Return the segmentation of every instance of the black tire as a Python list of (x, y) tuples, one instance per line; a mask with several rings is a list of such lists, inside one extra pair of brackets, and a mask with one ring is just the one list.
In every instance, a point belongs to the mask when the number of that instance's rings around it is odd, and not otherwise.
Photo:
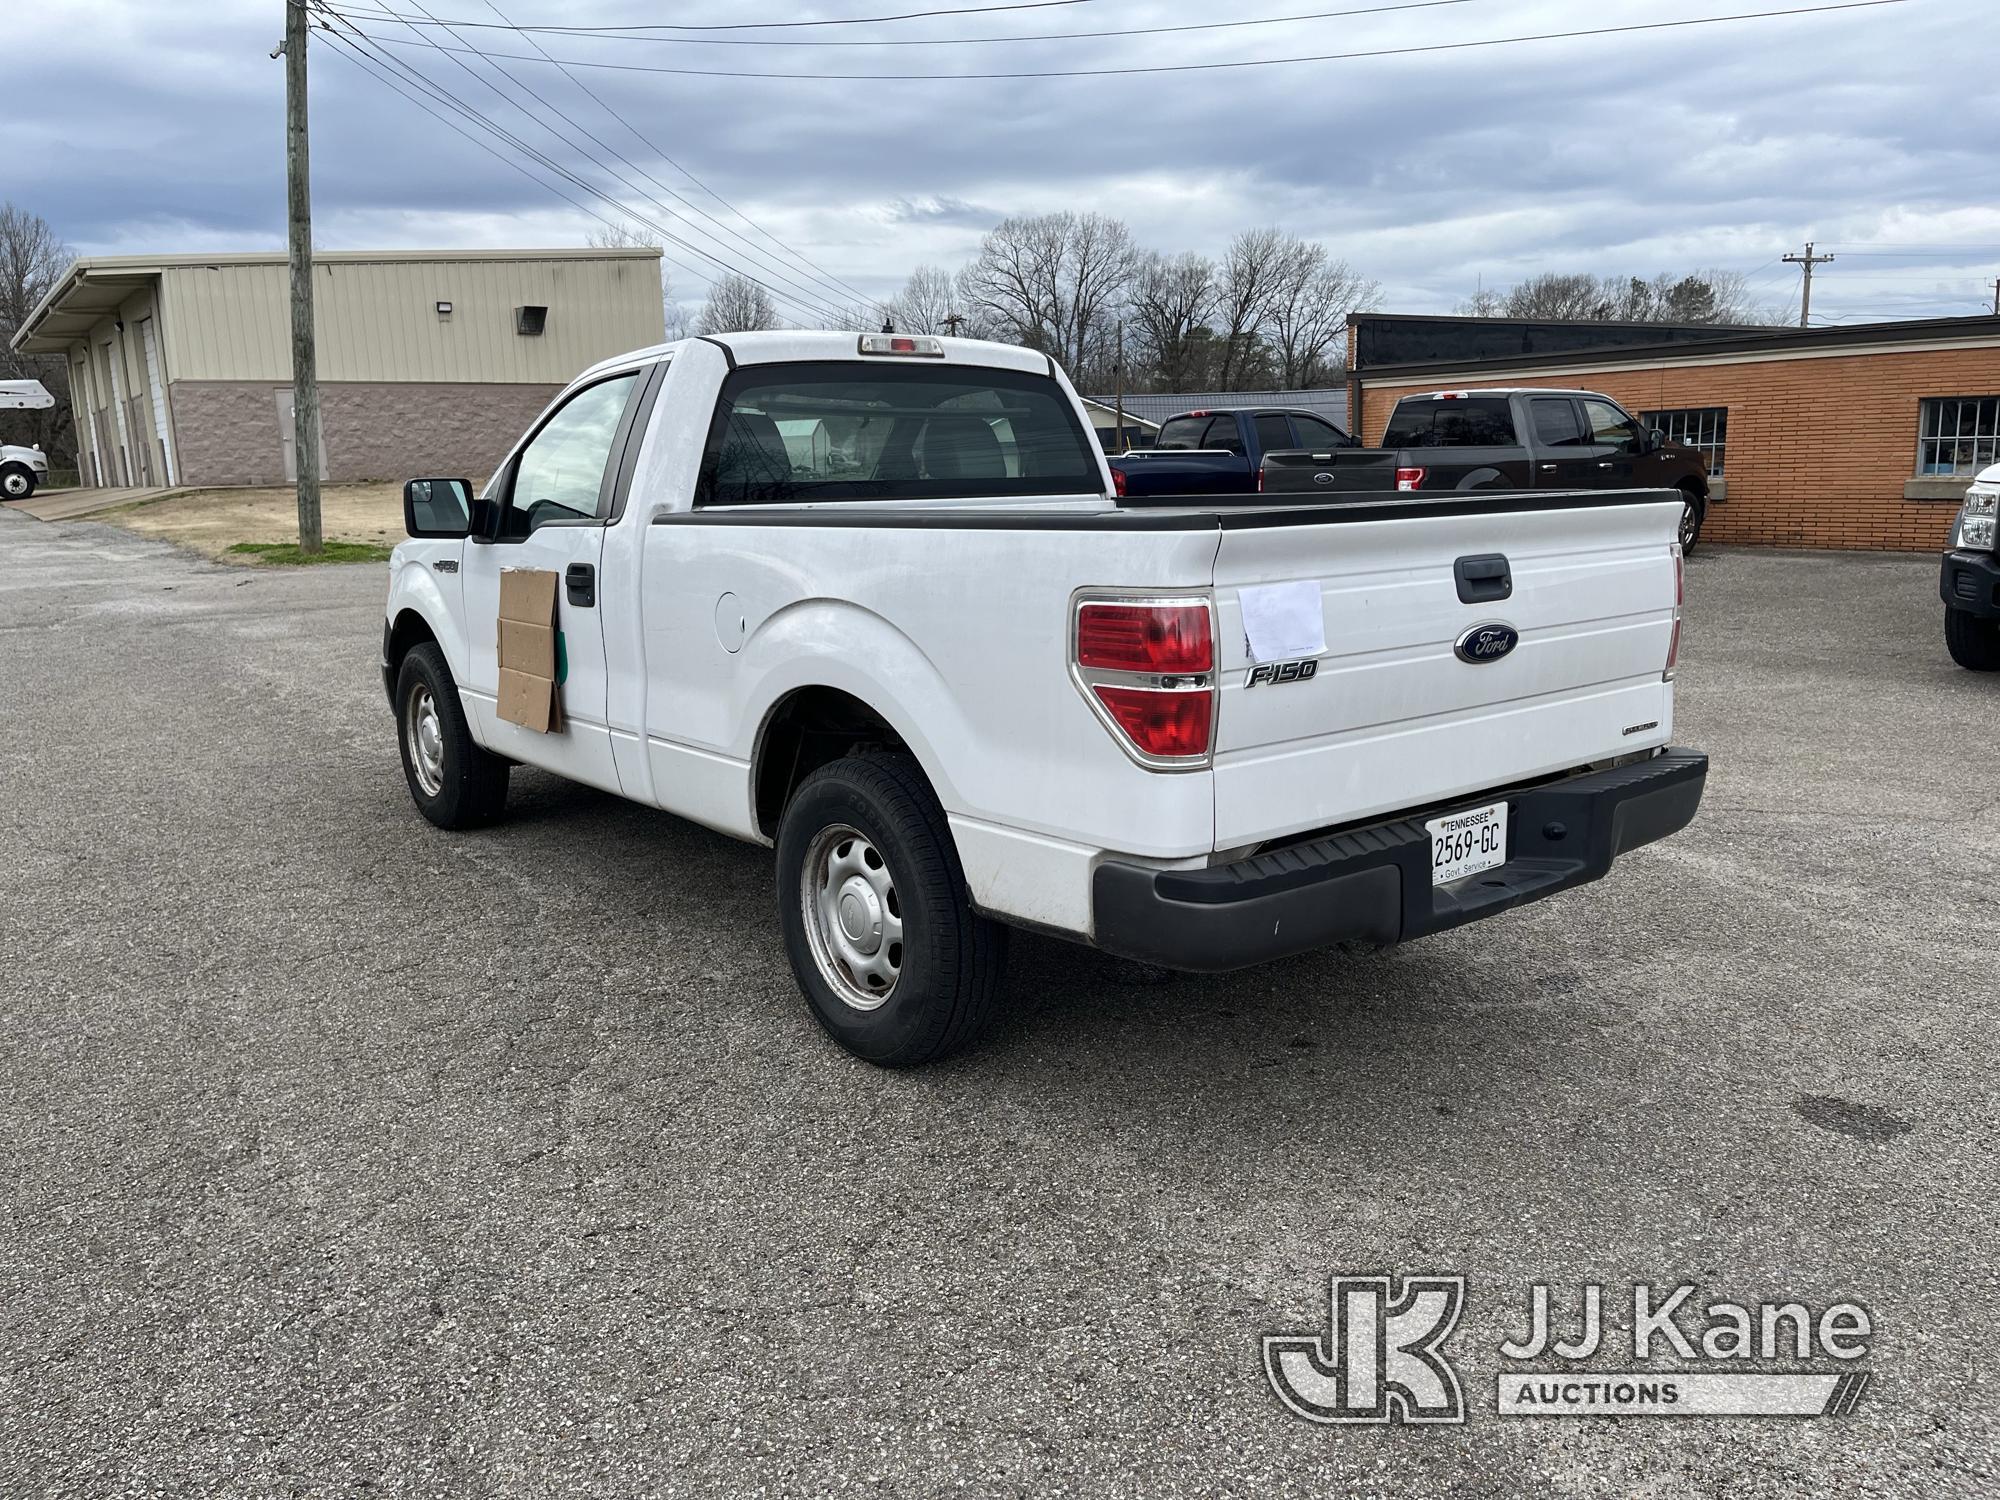
[[(916, 761), (905, 754), (869, 752), (823, 765), (801, 784), (784, 810), (778, 836), (777, 885), (779, 916), (791, 967), (816, 1019), (832, 1038), (857, 1057), (884, 1067), (916, 1066), (941, 1059), (977, 1041), (998, 1009), (1008, 930), (974, 912), (944, 812)], [(834, 865), (857, 849), (879, 853), (884, 864), (874, 867), (891, 886), (878, 907), (900, 923), (901, 944), (882, 943), (890, 928), (870, 932), (885, 959), (902, 949), (896, 972), (879, 999), (865, 993), (843, 996), (864, 987), (855, 970), (845, 967), (825, 929), (807, 912), (806, 865)], [(816, 885), (833, 892), (831, 877), (820, 877)], [(847, 883), (864, 877), (859, 866)]]
[(1683, 554), (1690, 554), (1695, 550), (1705, 518), (1707, 506), (1706, 497), (1692, 486), (1683, 486), (1684, 507), (1680, 524), (1679, 537)]
[(1966, 669), (1983, 672), (2000, 670), (2000, 620), (1982, 618), (1963, 611), (1947, 607), (1945, 614), (1945, 634), (1948, 650), (1954, 662)]
[[(491, 822), (504, 811), (511, 763), (482, 749), (472, 738), (452, 675), (439, 647), (426, 641), (405, 654), (398, 671), (395, 703), (399, 750), (411, 795), (422, 815), (442, 829), (463, 829)], [(412, 721), (424, 696), (435, 709), (438, 758), (434, 776), (413, 757), (422, 753), (413, 742)]]
[(11, 464), (0, 468), (0, 501), (21, 501), (32, 497), (36, 487), (35, 473), (23, 465)]

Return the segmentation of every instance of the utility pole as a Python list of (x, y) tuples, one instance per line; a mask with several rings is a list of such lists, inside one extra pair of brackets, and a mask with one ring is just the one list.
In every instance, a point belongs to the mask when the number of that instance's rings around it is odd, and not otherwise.
[(300, 551), (309, 556), (322, 551), (321, 503), (319, 466), (321, 421), (316, 369), (313, 291), (307, 68), (309, 26), (305, 0), (285, 0), (286, 143), (287, 147), (290, 301), (294, 386), (294, 452), (297, 481), (297, 513)]
[(942, 321), (948, 336), (957, 336), (959, 328), (964, 320), (963, 315), (953, 312), (944, 316)]
[(1820, 257), (1814, 254), (1814, 242), (1807, 241), (1803, 255), (1789, 254), (1782, 256), (1783, 263), (1800, 264), (1803, 268), (1803, 282), (1800, 327), (1806, 327), (1809, 321), (1811, 292), (1814, 267), (1818, 264), (1830, 263), (1836, 258), (1832, 253)]
[(1116, 357), (1115, 362), (1116, 396), (1115, 416), (1116, 430), (1114, 442), (1129, 448), (1129, 444), (1125, 435), (1126, 424), (1124, 398), (1125, 386), (1125, 329), (1122, 319), (1118, 325)]
[(1994, 285), (1994, 315), (2000, 318), (2000, 278), (1996, 278)]

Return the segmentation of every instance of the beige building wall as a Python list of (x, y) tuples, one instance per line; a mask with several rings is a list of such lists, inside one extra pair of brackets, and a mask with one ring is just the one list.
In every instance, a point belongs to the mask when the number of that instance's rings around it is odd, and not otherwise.
[[(589, 365), (620, 352), (664, 341), (664, 314), (657, 252), (576, 252), (576, 259), (324, 255), (315, 261), (316, 336), (320, 378), (332, 382), (565, 384)], [(288, 268), (282, 263), (223, 262), (208, 265), (171, 265), (162, 271), (164, 300), (173, 324), (168, 381), (290, 381)], [(546, 332), (529, 337), (516, 332), (516, 308), (547, 307)], [(452, 304), (448, 316), (437, 313), (440, 301)]]

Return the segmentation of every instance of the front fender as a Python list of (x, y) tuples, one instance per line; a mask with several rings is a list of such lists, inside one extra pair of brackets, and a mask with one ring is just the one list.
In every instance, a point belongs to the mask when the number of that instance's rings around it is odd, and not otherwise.
[[(468, 641), (458, 605), (456, 559), (430, 556), (420, 552), (406, 553), (407, 543), (394, 549), (386, 617), (391, 633), (406, 614), (413, 613), (420, 618), (440, 647), (455, 680), (462, 686), (469, 681), (470, 665)], [(455, 571), (441, 575), (434, 565), (441, 560), (450, 563)], [(454, 585), (448, 598), (444, 582), (446, 578)]]

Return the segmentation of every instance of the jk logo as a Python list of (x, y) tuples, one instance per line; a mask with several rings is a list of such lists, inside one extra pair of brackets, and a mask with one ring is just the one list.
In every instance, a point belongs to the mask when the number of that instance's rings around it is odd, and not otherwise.
[(1460, 1315), (1464, 1293), (1463, 1277), (1414, 1276), (1403, 1279), (1399, 1296), (1393, 1276), (1332, 1276), (1327, 1334), (1272, 1334), (1263, 1338), (1263, 1358), (1266, 1376), (1280, 1401), (1295, 1414), (1317, 1423), (1464, 1423), (1466, 1412), (1457, 1373), (1441, 1351)]

